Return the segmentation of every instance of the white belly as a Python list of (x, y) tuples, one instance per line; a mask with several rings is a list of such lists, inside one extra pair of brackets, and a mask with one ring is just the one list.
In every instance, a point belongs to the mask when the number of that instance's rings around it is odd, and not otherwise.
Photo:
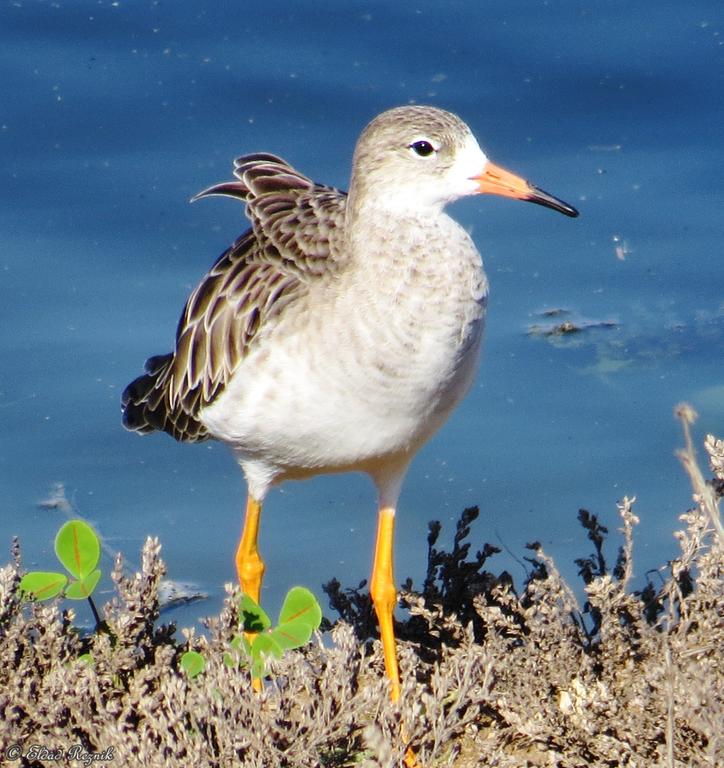
[(353, 469), (368, 471), (369, 465), (400, 454), (412, 455), (442, 424), (469, 388), (477, 369), (487, 287), (478, 259), (465, 274), (405, 275), (407, 280), (419, 283), (392, 286), (385, 297), (370, 282), (330, 287), (290, 309), (279, 324), (254, 346), (220, 396), (201, 413), (201, 419), (214, 436), (230, 444), (249, 476), (248, 464), (260, 468), (266, 484), (286, 478)]
[(265, 347), (249, 355), (219, 398), (202, 412), (202, 420), (215, 436), (253, 458), (261, 456), (280, 467), (328, 471), (357, 464), (367, 459), (407, 449), (426, 440), (440, 425), (468, 389), (475, 373), (482, 322), (461, 357), (422, 354), (405, 362), (386, 351), (383, 344), (373, 350), (360, 350), (346, 334), (336, 334), (330, 329), (311, 350), (297, 334), (275, 345), (268, 355)]

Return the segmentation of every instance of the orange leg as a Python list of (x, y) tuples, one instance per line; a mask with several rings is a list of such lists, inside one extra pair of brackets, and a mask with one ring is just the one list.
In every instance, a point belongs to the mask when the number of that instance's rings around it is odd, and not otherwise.
[[(393, 547), (395, 510), (391, 507), (382, 507), (379, 511), (379, 516), (374, 563), (370, 583), (370, 592), (377, 615), (383, 649), (386, 673), (391, 685), (391, 700), (397, 702), (400, 696), (400, 682), (393, 623), (393, 614), (397, 599), (397, 594), (393, 576)], [(414, 751), (408, 747), (403, 761), (406, 768), (420, 768)]]
[(391, 697), (393, 701), (398, 701), (400, 693), (400, 684), (393, 624), (393, 613), (397, 600), (397, 595), (393, 577), (393, 547), (395, 510), (390, 507), (382, 507), (379, 512), (378, 526), (374, 562), (370, 584), (370, 592), (378, 619), (383, 649), (386, 673), (391, 685)]
[(247, 500), (246, 513), (243, 530), (236, 554), (236, 567), (238, 576), (243, 592), (253, 599), (258, 605), (260, 594), (261, 584), (265, 569), (265, 565), (258, 552), (258, 535), (261, 510), (261, 503), (249, 494)]
[[(261, 584), (265, 569), (265, 565), (258, 552), (258, 536), (261, 508), (261, 503), (249, 494), (247, 500), (246, 513), (242, 535), (237, 549), (235, 561), (238, 576), (243, 592), (259, 604)], [(253, 678), (252, 682), (254, 690), (258, 692), (262, 690), (262, 681), (258, 678)], [(245, 637), (249, 642), (253, 642), (256, 633), (245, 633)]]

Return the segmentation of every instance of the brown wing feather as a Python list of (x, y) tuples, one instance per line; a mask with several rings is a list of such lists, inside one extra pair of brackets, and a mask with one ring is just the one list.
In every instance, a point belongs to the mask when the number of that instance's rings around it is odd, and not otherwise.
[(246, 155), (234, 161), (237, 180), (216, 185), (196, 196), (225, 195), (244, 200), (252, 226), (218, 259), (188, 299), (178, 324), (174, 353), (151, 358), (146, 364), (146, 372), (127, 387), (122, 396), (123, 422), (127, 428), (142, 433), (161, 429), (181, 441), (199, 441), (211, 437), (198, 419), (199, 412), (222, 392), (261, 328), (307, 288), (308, 282), (341, 264), (342, 250), (337, 247), (344, 223), (346, 195), (333, 188), (315, 184), (273, 154)]

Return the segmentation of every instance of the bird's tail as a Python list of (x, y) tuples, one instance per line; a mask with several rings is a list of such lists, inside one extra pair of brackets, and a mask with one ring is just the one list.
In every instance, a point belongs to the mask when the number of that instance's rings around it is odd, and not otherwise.
[(143, 434), (163, 429), (162, 399), (157, 396), (163, 393), (158, 386), (173, 358), (172, 354), (153, 356), (147, 360), (144, 367), (145, 372), (129, 384), (124, 391), (121, 399), (123, 424), (126, 429)]
[(208, 439), (209, 435), (203, 425), (189, 413), (181, 408), (171, 406), (167, 383), (167, 374), (175, 356), (171, 353), (151, 357), (146, 361), (144, 373), (129, 384), (124, 391), (121, 399), (123, 424), (126, 429), (142, 434), (146, 434), (155, 431), (163, 431), (180, 441), (194, 442)]

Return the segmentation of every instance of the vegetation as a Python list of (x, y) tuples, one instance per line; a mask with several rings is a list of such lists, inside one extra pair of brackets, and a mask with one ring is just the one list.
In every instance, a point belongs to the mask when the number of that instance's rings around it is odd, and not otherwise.
[[(292, 651), (266, 655), (264, 687), (256, 694), (249, 669), (238, 663), (245, 610), (255, 611), (231, 588), (220, 616), (208, 620), (205, 636), (159, 625), (158, 585), (164, 570), (158, 540), (146, 541), (140, 572), (126, 578), (119, 555), (112, 573), (118, 595), (103, 609), (107, 630), (82, 638), (73, 627), (74, 612), (56, 600), (30, 603), (20, 597), (22, 571), (17, 543), (11, 564), (0, 570), (0, 755), (13, 745), (45, 744), (55, 749), (79, 745), (89, 754), (113, 748), (113, 766), (397, 766), (410, 742), (422, 766), (562, 766), (665, 766), (716, 766), (724, 764), (721, 650), (724, 645), (723, 551), (718, 503), (724, 489), (724, 442), (709, 435), (705, 443), (714, 478), (706, 482), (697, 464), (687, 429), (692, 413), (681, 408), (687, 444), (680, 457), (693, 483), (695, 506), (682, 515), (683, 528), (676, 533), (681, 553), (641, 588), (632, 590), (635, 499), (623, 498), (619, 505), (622, 541), (612, 566), (607, 555), (607, 531), (592, 514), (579, 513), (593, 551), (577, 561), (587, 597), (582, 607), (540, 545), (530, 544), (530, 577), (517, 592), (508, 574), (493, 574), (494, 548), (485, 546), (472, 555), (469, 539), (476, 509), (463, 512), (450, 552), (437, 549), (440, 525), (431, 523), (427, 575), (419, 592), (409, 582), (402, 593), (407, 617), (398, 624), (403, 685), (400, 705), (390, 703), (366, 591), (331, 582), (326, 589), (342, 619), (328, 624), (328, 638), (309, 630), (311, 641)], [(283, 609), (276, 628), (256, 612), (257, 627), (270, 638), (291, 618)], [(90, 651), (92, 664), (78, 659)]]
[(100, 557), (100, 542), (97, 535), (90, 525), (81, 520), (70, 520), (62, 526), (55, 539), (55, 553), (61, 563), (74, 579), (70, 581), (64, 573), (52, 572), (28, 572), (20, 581), (19, 590), (26, 599), (47, 600), (60, 595), (69, 599), (88, 599), (98, 629), (102, 623), (92, 595), (101, 577), (101, 572), (97, 567)]
[[(248, 595), (241, 594), (239, 632), (232, 638), (229, 651), (224, 654), (224, 662), (232, 668), (249, 667), (253, 678), (263, 678), (267, 672), (267, 657), (281, 658), (284, 651), (298, 648), (309, 642), (314, 631), (320, 627), (322, 616), (321, 609), (315, 597), (307, 588), (297, 586), (288, 592), (281, 609), (277, 626), (273, 627), (267, 613)], [(22, 577), (18, 586), (20, 597), (27, 600), (42, 601), (51, 599), (59, 595), (69, 599), (88, 599), (96, 624), (96, 632), (109, 630), (101, 619), (91, 595), (101, 577), (101, 571), (96, 567), (100, 559), (101, 547), (99, 537), (90, 525), (82, 520), (70, 520), (61, 527), (55, 539), (55, 550), (57, 557), (75, 579), (70, 582), (65, 574), (54, 572), (29, 572)], [(198, 651), (188, 650), (180, 657), (180, 667), (191, 679), (205, 670), (205, 659)], [(91, 662), (90, 653), (84, 653), (79, 657)]]

